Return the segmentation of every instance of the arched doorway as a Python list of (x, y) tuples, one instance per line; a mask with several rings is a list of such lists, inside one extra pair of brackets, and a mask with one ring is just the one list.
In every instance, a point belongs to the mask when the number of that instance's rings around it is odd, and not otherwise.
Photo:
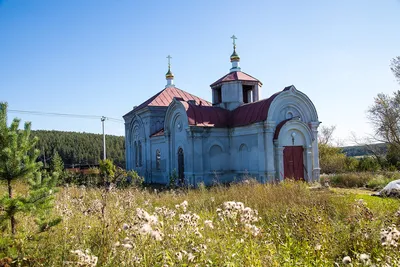
[(276, 166), (279, 177), (281, 181), (285, 178), (291, 178), (298, 180), (312, 181), (312, 159), (311, 147), (313, 140), (311, 131), (308, 125), (299, 119), (290, 119), (281, 122), (277, 125), (274, 136), (276, 149)]
[(184, 184), (184, 153), (182, 148), (180, 147), (178, 150), (178, 180), (180, 184)]
[(304, 169), (305, 171), (303, 160), (303, 147), (301, 146), (285, 146), (283, 151), (284, 169), (284, 178), (292, 178), (296, 180), (304, 180)]

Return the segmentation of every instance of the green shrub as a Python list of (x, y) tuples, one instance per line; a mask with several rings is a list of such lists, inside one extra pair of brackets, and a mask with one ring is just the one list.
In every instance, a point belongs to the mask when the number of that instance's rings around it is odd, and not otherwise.
[(344, 173), (340, 174), (330, 175), (328, 181), (332, 186), (339, 187), (351, 188), (362, 187), (366, 187), (368, 183), (372, 179), (374, 175), (371, 173), (365, 172), (359, 173), (354, 172), (350, 173)]
[(358, 169), (358, 171), (362, 172), (371, 171), (377, 171), (381, 169), (381, 165), (380, 164), (375, 158), (371, 157), (364, 157), (359, 160)]
[(391, 172), (385, 171), (383, 172), (357, 172), (336, 174), (326, 175), (321, 175), (321, 184), (329, 183), (330, 185), (335, 187), (352, 188), (357, 188), (357, 187), (373, 189), (374, 190), (380, 190), (390, 182), (394, 180), (400, 179), (400, 172)]
[(367, 188), (369, 188), (375, 190), (379, 190), (386, 186), (388, 183), (394, 180), (400, 179), (400, 173), (398, 172), (383, 172), (383, 173), (375, 175), (367, 184)]
[(359, 164), (359, 160), (357, 158), (351, 157), (346, 157), (345, 162), (345, 170), (348, 172), (353, 172), (357, 171)]
[(389, 178), (384, 176), (379, 174), (380, 175), (378, 175), (374, 177), (367, 183), (366, 187), (375, 190), (379, 190), (383, 188), (385, 186), (391, 181), (393, 181)]
[(342, 152), (341, 148), (335, 147), (325, 144), (320, 144), (319, 147), (319, 154), (321, 173), (334, 173), (343, 172), (345, 169), (346, 155)]
[(178, 175), (176, 170), (175, 168), (169, 176), (169, 182), (168, 187), (171, 189), (173, 189), (177, 187)]

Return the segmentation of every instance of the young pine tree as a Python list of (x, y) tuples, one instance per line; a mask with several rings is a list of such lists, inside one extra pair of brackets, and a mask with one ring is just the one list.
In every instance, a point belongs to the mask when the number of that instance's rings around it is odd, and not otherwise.
[[(38, 223), (40, 227), (45, 227), (41, 215), (51, 207), (52, 193), (52, 188), (55, 184), (57, 177), (52, 175), (46, 175), (43, 179), (39, 172), (42, 163), (36, 161), (40, 151), (34, 148), (37, 141), (36, 137), (32, 138), (30, 134), (31, 132), (31, 123), (25, 123), (24, 129), (19, 129), (20, 119), (14, 119), (9, 127), (7, 124), (7, 103), (0, 103), (0, 179), (6, 182), (8, 190), (7, 194), (0, 198), (0, 226), (5, 226), (6, 221), (9, 221), (12, 235), (16, 234), (16, 216), (18, 213), (34, 211), (38, 218)], [(13, 183), (18, 180), (22, 180), (26, 182), (30, 185), (29, 191), (27, 196), (15, 195), (13, 188)], [(48, 227), (58, 222), (55, 221), (47, 223)]]
[(59, 217), (53, 218), (50, 213), (53, 206), (54, 194), (56, 192), (55, 187), (57, 183), (58, 179), (58, 173), (54, 172), (49, 175), (45, 169), (40, 172), (36, 172), (34, 176), (30, 179), (28, 179), (29, 189), (29, 193), (27, 197), (22, 199), (26, 206), (26, 210), (32, 211), (35, 215), (35, 222), (39, 228), (39, 232), (43, 232), (53, 226), (57, 225), (62, 220)]
[(51, 160), (50, 167), (52, 172), (56, 172), (60, 174), (64, 169), (64, 163), (61, 157), (57, 151), (55, 151)]
[(51, 160), (50, 164), (50, 168), (51, 172), (56, 173), (61, 177), (63, 173), (64, 169), (64, 163), (61, 157), (57, 151), (55, 149), (55, 151)]

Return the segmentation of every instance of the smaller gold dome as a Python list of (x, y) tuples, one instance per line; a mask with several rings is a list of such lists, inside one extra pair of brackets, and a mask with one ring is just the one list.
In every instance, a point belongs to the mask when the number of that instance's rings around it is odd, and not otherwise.
[(166, 79), (173, 79), (174, 78), (174, 74), (172, 73), (170, 69), (168, 69), (168, 71), (165, 76), (166, 76)]
[(230, 55), (230, 59), (231, 63), (233, 61), (240, 61), (240, 57), (239, 56), (236, 52), (236, 51), (235, 47), (234, 50), (231, 56)]

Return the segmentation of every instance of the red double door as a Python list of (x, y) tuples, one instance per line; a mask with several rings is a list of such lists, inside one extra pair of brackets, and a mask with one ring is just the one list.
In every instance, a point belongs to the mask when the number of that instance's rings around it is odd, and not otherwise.
[(296, 180), (304, 180), (304, 174), (303, 153), (303, 147), (301, 146), (286, 146), (288, 147), (284, 147), (283, 153), (284, 163), (284, 177), (287, 178), (293, 178)]

